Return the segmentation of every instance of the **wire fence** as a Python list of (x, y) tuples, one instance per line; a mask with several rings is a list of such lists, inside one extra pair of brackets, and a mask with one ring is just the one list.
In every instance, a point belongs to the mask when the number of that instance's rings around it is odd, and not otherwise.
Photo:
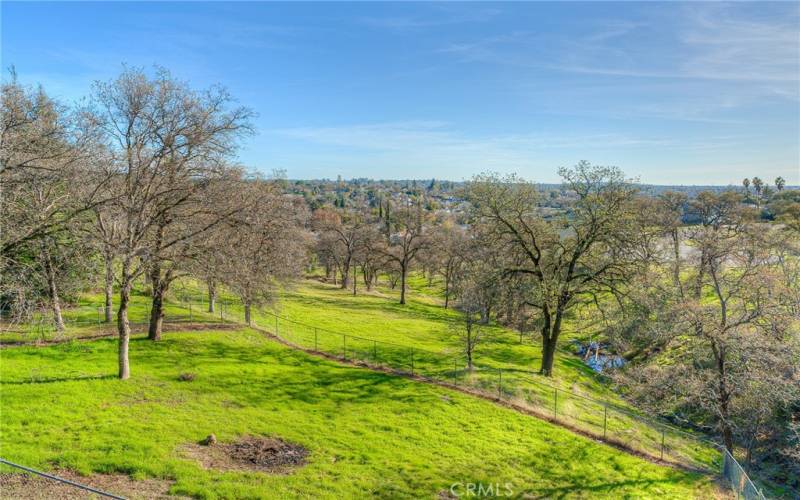
[[(543, 380), (536, 372), (518, 368), (494, 367), (479, 363), (468, 364), (465, 356), (434, 351), (332, 330), (290, 319), (268, 311), (251, 315), (250, 326), (262, 329), (297, 347), (368, 367), (386, 370), (452, 386), (511, 404), (530, 411), (601, 441), (628, 449), (665, 462), (701, 471), (718, 472), (728, 481), (738, 498), (753, 499), (765, 498), (736, 459), (717, 443), (613, 402), (596, 399), (561, 388)], [(167, 308), (164, 321), (168, 323), (197, 322), (246, 324), (243, 308), (227, 301), (219, 301), (210, 309), (208, 302), (193, 302), (191, 296), (179, 295), (178, 301)], [(87, 319), (85, 311), (67, 324), (75, 326), (104, 323), (103, 307), (87, 306), (83, 309), (97, 310), (97, 316)], [(131, 324), (146, 324), (151, 311), (144, 309), (132, 316)]]
[(326, 329), (269, 313), (269, 320), (251, 321), (251, 325), (268, 330), (280, 338), (301, 348), (322, 353), (347, 361), (356, 362), (466, 389), (525, 408), (529, 408), (541, 415), (605, 442), (623, 447), (669, 463), (707, 472), (720, 472), (740, 499), (765, 499), (733, 456), (717, 443), (621, 406), (616, 403), (592, 398), (572, 392), (543, 381), (536, 372), (522, 369), (492, 367), (475, 363), (470, 368), (464, 356), (445, 354), (380, 340)]
[(754, 499), (763, 499), (765, 498), (761, 491), (754, 484), (738, 461), (730, 454), (728, 450), (723, 448), (723, 460), (722, 475), (730, 484), (732, 488), (736, 493), (738, 498), (743, 498), (747, 500)]
[(8, 461), (4, 459), (0, 458), (0, 463), (8, 466), (22, 470), (28, 473), (40, 476), (63, 484), (108, 498), (119, 500), (126, 500), (125, 497), (118, 496), (114, 494), (63, 478), (31, 468)]

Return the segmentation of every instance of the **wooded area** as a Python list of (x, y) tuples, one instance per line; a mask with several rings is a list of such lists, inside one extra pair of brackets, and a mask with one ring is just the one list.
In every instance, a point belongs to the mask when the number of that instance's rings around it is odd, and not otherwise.
[(252, 110), (239, 106), (223, 88), (196, 90), (160, 68), (151, 73), (130, 67), (112, 81), (96, 83), (85, 105), (68, 107), (48, 97), (44, 89), (21, 86), (13, 75), (2, 86), (2, 129), (0, 133), (0, 180), (3, 226), (0, 241), (0, 304), (5, 322), (25, 322), (37, 311), (47, 310), (57, 330), (65, 329), (61, 311), (79, 292), (101, 286), (105, 296), (104, 321), (117, 323), (119, 379), (131, 376), (129, 304), (136, 285), (146, 284), (152, 304), (147, 338), (156, 343), (161, 338), (165, 295), (178, 280), (190, 278), (205, 285), (211, 313), (222, 287), (239, 297), (249, 324), (252, 310), (272, 304), (282, 288), (319, 266), (325, 279), (357, 294), (384, 279), (399, 290), (399, 304), (405, 304), (410, 274), (443, 280), (443, 307), (460, 311), (452, 331), (460, 340), (470, 368), (485, 339), (481, 326), (496, 322), (525, 332), (537, 332), (542, 351), (539, 374), (551, 378), (564, 329), (590, 328), (602, 335), (603, 349), (624, 358), (626, 364), (610, 374), (622, 394), (645, 409), (679, 424), (719, 436), (728, 449), (743, 448), (750, 459), (783, 467), (787, 477), (800, 477), (800, 191), (786, 189), (782, 178), (768, 191), (758, 177), (738, 188), (689, 196), (672, 190), (651, 196), (619, 169), (583, 163), (558, 171), (564, 183), (554, 192), (518, 177), (488, 173), (446, 188), (446, 207), (428, 196), (435, 183), (394, 192), (373, 187), (369, 197), (345, 196), (344, 181), (334, 182), (333, 203), (319, 202), (308, 189), (277, 172), (266, 178), (236, 163), (237, 146), (252, 130)]

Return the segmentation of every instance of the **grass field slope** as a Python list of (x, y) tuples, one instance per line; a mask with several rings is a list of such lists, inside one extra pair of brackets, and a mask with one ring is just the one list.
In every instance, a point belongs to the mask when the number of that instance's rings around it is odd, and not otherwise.
[[(707, 498), (718, 493), (707, 477), (659, 466), (573, 434), (564, 429), (457, 392), (315, 358), (280, 345), (251, 330), (171, 332), (158, 344), (137, 337), (131, 348), (133, 378), (125, 383), (114, 379), (116, 346), (114, 340), (77, 341), (43, 347), (3, 348), (1, 369), (2, 455), (17, 462), (45, 469), (71, 469), (84, 474), (121, 472), (139, 479), (154, 477), (174, 481), (169, 493), (204, 498), (275, 498), (298, 497), (333, 498), (432, 498), (471, 483), (498, 484), (511, 489), (515, 496), (594, 498)], [(246, 436), (275, 436), (308, 448), (308, 464), (284, 474), (207, 470), (181, 451), (212, 432), (224, 443)], [(191, 382), (179, 379), (186, 372), (195, 376)]]

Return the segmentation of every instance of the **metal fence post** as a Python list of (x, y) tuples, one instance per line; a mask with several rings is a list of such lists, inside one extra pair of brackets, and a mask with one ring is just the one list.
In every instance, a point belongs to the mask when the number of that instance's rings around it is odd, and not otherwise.
[(346, 335), (343, 335), (343, 359), (345, 360), (347, 359), (346, 354)]
[(607, 402), (604, 406), (604, 410), (603, 429), (603, 438), (605, 441), (607, 434), (607, 420), (608, 408), (608, 404)]
[(502, 369), (498, 369), (499, 376), (498, 383), (498, 396), (499, 398), (502, 397)]
[(97, 312), (98, 312), (97, 321), (99, 323), (101, 323), (101, 309), (102, 308), (98, 307)]
[(318, 351), (318, 331), (317, 327), (314, 327), (314, 347), (315, 351)]
[(661, 443), (661, 455), (660, 459), (663, 460), (664, 458), (665, 438), (665, 431), (662, 427), (661, 438), (662, 436)]
[(193, 304), (189, 303), (189, 320), (192, 321), (193, 321), (193, 318), (192, 305)]
[(378, 363), (377, 346), (377, 341), (374, 341), (373, 350), (373, 359), (376, 364)]
[(277, 337), (278, 333), (278, 317), (276, 313), (275, 318), (275, 334)]
[(457, 359), (454, 359), (453, 364), (453, 384), (456, 385), (457, 385)]
[(411, 374), (413, 377), (414, 373), (414, 351), (412, 348), (411, 353)]
[(557, 418), (557, 411), (558, 393), (558, 388), (554, 388), (554, 418)]

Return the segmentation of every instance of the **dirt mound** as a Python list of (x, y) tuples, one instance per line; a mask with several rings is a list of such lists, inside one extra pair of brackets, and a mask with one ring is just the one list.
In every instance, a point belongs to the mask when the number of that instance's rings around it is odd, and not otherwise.
[[(81, 489), (43, 477), (20, 473), (0, 473), (0, 498), (5, 499), (46, 500), (65, 500), (99, 498), (97, 495)], [(115, 474), (96, 474), (89, 476), (81, 476), (71, 471), (62, 469), (52, 472), (56, 476), (114, 494), (132, 499), (169, 499), (186, 498), (173, 496), (167, 493), (172, 482), (158, 479), (134, 480), (127, 475)]]
[(184, 451), (187, 456), (196, 460), (206, 469), (227, 470), (251, 470), (275, 473), (288, 473), (291, 469), (305, 464), (308, 454), (308, 450), (302, 446), (275, 438), (263, 438), (251, 436), (246, 436), (238, 441), (231, 443), (221, 443), (209, 445), (192, 444), (184, 447)]

